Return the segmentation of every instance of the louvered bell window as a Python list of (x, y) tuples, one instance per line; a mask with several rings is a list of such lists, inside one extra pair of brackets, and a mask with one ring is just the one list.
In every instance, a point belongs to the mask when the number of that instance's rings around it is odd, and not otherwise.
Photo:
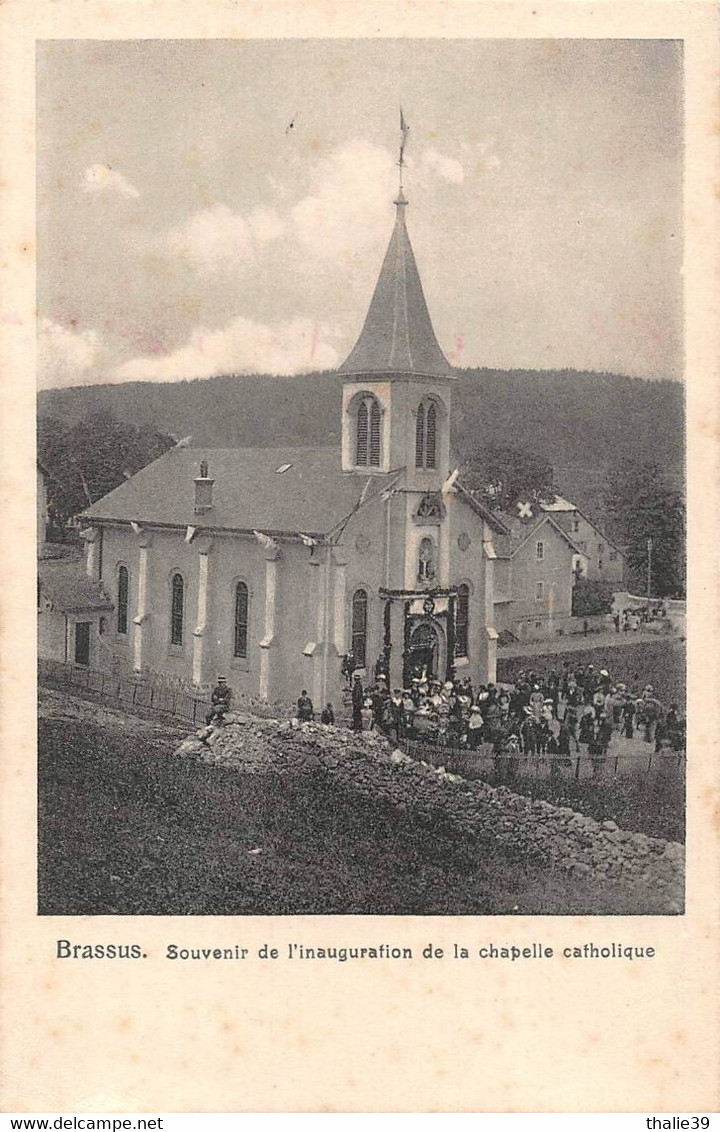
[(415, 459), (416, 467), (432, 469), (436, 467), (437, 410), (437, 409), (432, 401), (420, 403), (416, 420), (416, 436)]
[(369, 462), (370, 466), (376, 467), (380, 467), (380, 424), (381, 418), (380, 409), (376, 401), (373, 400), (370, 411), (370, 454)]
[(368, 411), (365, 402), (362, 402), (358, 408), (357, 421), (356, 465), (364, 467), (367, 463), (368, 447)]
[(364, 466), (379, 467), (381, 462), (381, 410), (377, 401), (372, 397), (367, 396), (360, 404), (357, 411), (356, 434), (356, 466)]

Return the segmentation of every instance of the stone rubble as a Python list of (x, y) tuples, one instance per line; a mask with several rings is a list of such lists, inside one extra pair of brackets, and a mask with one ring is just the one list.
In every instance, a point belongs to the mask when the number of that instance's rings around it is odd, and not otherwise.
[(581, 875), (590, 874), (609, 880), (639, 881), (672, 891), (682, 903), (684, 846), (619, 828), (614, 821), (599, 822), (574, 810), (514, 793), (510, 788), (467, 779), (411, 758), (376, 732), (357, 733), (337, 726), (262, 718), (237, 712), (227, 714), (225, 725), (208, 727), (183, 741), (176, 752), (177, 756), (196, 758), (203, 762), (237, 768), (246, 773), (291, 773), (324, 772), (349, 792), (394, 806), (399, 812), (409, 812), (432, 825), (442, 821), (443, 827), (482, 843), (490, 843), (512, 854)]

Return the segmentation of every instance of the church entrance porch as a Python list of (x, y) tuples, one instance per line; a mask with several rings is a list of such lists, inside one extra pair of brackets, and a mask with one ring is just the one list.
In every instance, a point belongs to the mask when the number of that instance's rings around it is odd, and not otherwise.
[(451, 589), (429, 591), (381, 590), (380, 595), (385, 602), (384, 617), (384, 640), (379, 669), (387, 675), (392, 688), (408, 688), (413, 679), (434, 679), (443, 681), (454, 678), (455, 626), (456, 592)]
[(439, 645), (437, 628), (430, 621), (423, 621), (416, 625), (410, 634), (410, 639), (406, 659), (404, 679), (404, 686), (408, 686), (409, 682), (414, 679), (420, 679), (425, 681), (436, 679), (438, 675)]

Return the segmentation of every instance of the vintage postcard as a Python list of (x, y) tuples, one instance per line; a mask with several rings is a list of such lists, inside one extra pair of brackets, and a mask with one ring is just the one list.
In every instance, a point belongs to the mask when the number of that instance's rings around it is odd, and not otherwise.
[(710, 3), (376, 5), (11, 3), (0, 9), (4, 242), (2, 328), (5, 531), (11, 534), (3, 609), (4, 1109), (21, 1112), (714, 1112), (718, 1102), (718, 604), (717, 10)]

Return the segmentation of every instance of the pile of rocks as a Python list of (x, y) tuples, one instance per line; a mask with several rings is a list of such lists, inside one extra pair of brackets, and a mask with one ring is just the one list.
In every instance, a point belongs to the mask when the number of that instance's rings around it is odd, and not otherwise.
[(247, 773), (294, 773), (323, 772), (348, 792), (384, 803), (437, 827), (454, 831), (477, 842), (491, 843), (516, 856), (537, 861), (572, 872), (604, 878), (643, 881), (678, 896), (682, 890), (684, 846), (618, 828), (614, 821), (599, 822), (576, 811), (520, 795), (503, 786), (493, 787), (480, 781), (472, 781), (411, 758), (374, 732), (356, 733), (343, 728), (319, 724), (272, 720), (233, 712), (222, 727), (210, 727), (183, 741), (176, 753), (180, 756), (197, 758), (205, 762), (240, 768)]

